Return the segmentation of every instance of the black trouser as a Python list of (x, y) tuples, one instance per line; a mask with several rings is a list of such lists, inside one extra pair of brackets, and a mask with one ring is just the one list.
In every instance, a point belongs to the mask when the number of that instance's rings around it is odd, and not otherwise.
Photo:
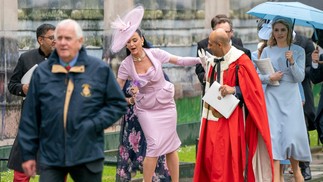
[(299, 165), (299, 167), (304, 170), (305, 169), (310, 167), (310, 162), (301, 162), (300, 160)]
[(41, 171), (40, 175), (39, 182), (64, 182), (65, 176), (69, 173), (74, 182), (101, 182), (102, 180), (103, 160), (100, 160), (92, 162), (83, 164), (75, 166), (67, 167), (58, 167), (41, 165)]
[(318, 136), (320, 140), (320, 141), (323, 145), (323, 119), (322, 114), (320, 114), (319, 119), (315, 120), (317, 121), (316, 125)]

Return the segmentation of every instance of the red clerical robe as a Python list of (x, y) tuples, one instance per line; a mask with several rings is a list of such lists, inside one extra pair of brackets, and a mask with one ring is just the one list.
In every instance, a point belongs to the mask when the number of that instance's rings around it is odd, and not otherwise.
[[(221, 64), (221, 85), (236, 86), (236, 66), (239, 65), (238, 74), (239, 85), (243, 98), (244, 105), (247, 109), (247, 114), (245, 114), (243, 109), (239, 104), (228, 119), (227, 119), (216, 114), (206, 107), (203, 107), (203, 111), (198, 150), (194, 175), (194, 182), (243, 182), (245, 178), (249, 182), (257, 181), (262, 182), (269, 181), (273, 181), (273, 162), (272, 155), (271, 140), (265, 101), (262, 85), (254, 66), (249, 58), (235, 47), (231, 47), (230, 51), (224, 56), (224, 60)], [(212, 68), (215, 66), (213, 62), (208, 67), (208, 78), (210, 78)], [(206, 88), (206, 92), (210, 85), (207, 81)]]

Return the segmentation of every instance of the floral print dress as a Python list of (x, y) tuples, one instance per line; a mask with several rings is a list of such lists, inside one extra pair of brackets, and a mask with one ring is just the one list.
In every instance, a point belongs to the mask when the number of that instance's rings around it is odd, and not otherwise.
[[(134, 113), (132, 105), (128, 105), (128, 110), (122, 121), (120, 133), (120, 144), (119, 148), (118, 157), (116, 177), (116, 181), (121, 182), (131, 181), (131, 179), (136, 173), (138, 171), (142, 173), (143, 169), (142, 163), (144, 159), (146, 152), (146, 140), (143, 132), (140, 125), (137, 117)], [(153, 178), (153, 182), (169, 182), (171, 181), (169, 172), (167, 168), (165, 155), (158, 157), (157, 164)], [(123, 90), (127, 97), (131, 96), (127, 91), (130, 86), (130, 82), (127, 81)]]

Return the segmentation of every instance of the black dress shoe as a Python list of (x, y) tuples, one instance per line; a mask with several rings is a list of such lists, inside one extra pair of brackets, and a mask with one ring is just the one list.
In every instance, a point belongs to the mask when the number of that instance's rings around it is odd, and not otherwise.
[(305, 181), (311, 180), (312, 178), (311, 171), (309, 166), (305, 167), (307, 168), (301, 169), (301, 172), (303, 176)]

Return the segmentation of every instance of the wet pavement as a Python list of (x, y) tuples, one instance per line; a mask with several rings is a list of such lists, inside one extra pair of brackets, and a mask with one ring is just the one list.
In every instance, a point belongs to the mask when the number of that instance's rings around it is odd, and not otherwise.
[[(323, 149), (321, 145), (320, 147), (312, 148), (312, 161), (310, 165), (312, 173), (312, 180), (308, 180), (311, 182), (323, 182)], [(291, 179), (290, 181), (292, 181)]]
[[(312, 175), (312, 179), (307, 181), (310, 182), (323, 182), (323, 150), (322, 146), (319, 147), (311, 148), (312, 154), (312, 163), (310, 164)], [(192, 182), (192, 176), (194, 169), (194, 163), (181, 163), (180, 168), (180, 182)], [(288, 173), (287, 169), (284, 174), (284, 176), (285, 182), (294, 182), (293, 175)], [(142, 179), (134, 179), (133, 182), (137, 182), (142, 181)]]
[[(310, 165), (312, 174), (312, 179), (307, 181), (310, 182), (323, 182), (323, 150), (322, 146), (319, 147), (311, 148), (312, 154), (312, 161)], [(287, 169), (284, 175), (285, 182), (294, 182), (293, 175), (288, 173), (288, 171)], [(187, 177), (182, 177), (180, 178), (180, 182), (191, 182), (192, 180), (192, 178), (185, 176)]]
[[(312, 178), (311, 180), (308, 180), (308, 182), (323, 182), (323, 148), (321, 147), (316, 147), (311, 149), (312, 153), (312, 161), (310, 165), (311, 168)], [(286, 170), (284, 174), (284, 176), (285, 182), (294, 182), (293, 175), (288, 173), (288, 170)]]

